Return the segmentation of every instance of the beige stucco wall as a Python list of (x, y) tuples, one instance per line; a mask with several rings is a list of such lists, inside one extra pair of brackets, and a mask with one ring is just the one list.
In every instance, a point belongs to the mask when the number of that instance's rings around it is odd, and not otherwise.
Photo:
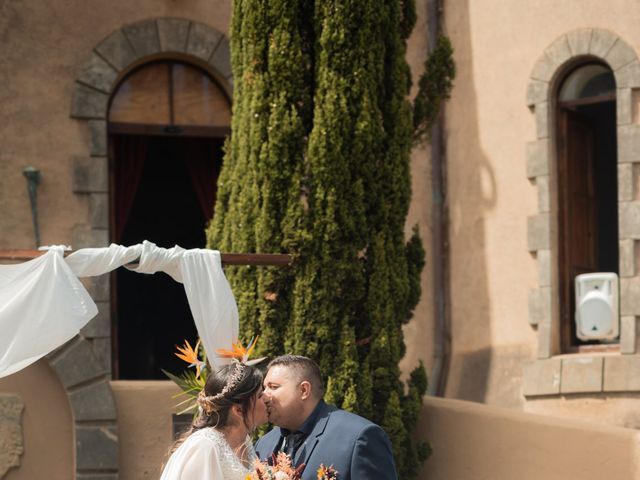
[(422, 478), (433, 480), (476, 480), (481, 479), (558, 480), (572, 479), (589, 480), (600, 480), (605, 478), (634, 479), (640, 475), (640, 434), (635, 430), (604, 426), (593, 423), (540, 416), (458, 400), (429, 398), (426, 402), (422, 423), (423, 431), (431, 443), (433, 450), (431, 458), (426, 462)]
[(640, 6), (628, 0), (606, 2), (575, 0), (562, 1), (510, 2), (508, 6), (498, 0), (445, 2), (445, 30), (453, 42), (458, 73), (451, 99), (446, 108), (451, 264), (452, 361), (446, 396), (564, 416), (580, 413), (594, 420), (623, 425), (637, 425), (631, 419), (637, 409), (636, 395), (592, 396), (595, 400), (585, 401), (571, 397), (566, 398), (525, 400), (522, 394), (522, 366), (536, 358), (537, 332), (528, 323), (528, 291), (537, 285), (536, 260), (527, 252), (527, 216), (537, 213), (537, 189), (526, 177), (525, 143), (536, 139), (535, 118), (525, 104), (527, 86), (536, 61), (557, 37), (580, 28), (597, 28), (611, 31), (637, 50), (640, 45), (640, 32), (637, 28)]
[(143, 480), (159, 478), (161, 470), (173, 441), (172, 434), (172, 418), (173, 408), (180, 400), (172, 397), (181, 391), (171, 381), (115, 381), (111, 383), (118, 413), (119, 451), (120, 468), (119, 480)]
[[(527, 322), (528, 291), (536, 284), (536, 262), (527, 251), (526, 217), (536, 212), (536, 189), (525, 177), (525, 143), (535, 138), (535, 119), (525, 104), (526, 87), (535, 62), (553, 39), (576, 28), (593, 27), (611, 30), (635, 47), (640, 45), (640, 5), (630, 0), (583, 0), (512, 2), (463, 0), (445, 3), (445, 30), (453, 42), (458, 73), (446, 112), (451, 288), (452, 358), (446, 395), (453, 397), (560, 416), (584, 416), (600, 422), (637, 427), (637, 395), (559, 397), (526, 401), (521, 393), (523, 365), (535, 358), (537, 335)], [(0, 248), (27, 248), (34, 245), (30, 210), (22, 168), (30, 164), (40, 169), (44, 178), (38, 191), (42, 243), (71, 243), (75, 224), (88, 224), (88, 196), (71, 194), (73, 157), (89, 155), (86, 123), (69, 118), (72, 89), (80, 68), (95, 45), (117, 29), (140, 20), (165, 16), (194, 19), (226, 33), (230, 16), (230, 0), (196, 0), (182, 3), (174, 0), (38, 2), (40, 1), (4, 2), (0, 8), (0, 36), (9, 47), (0, 50), (0, 223)], [(166, 450), (168, 396), (162, 385), (146, 388), (124, 382), (113, 382), (119, 413), (121, 478), (139, 478), (140, 472), (153, 477)], [(412, 155), (413, 195), (407, 222), (407, 235), (417, 222), (427, 250), (427, 265), (422, 275), (423, 294), (414, 320), (405, 327), (408, 349), (401, 367), (407, 372), (422, 358), (429, 370), (432, 365), (433, 344), (430, 169), (428, 150), (420, 147)], [(52, 404), (61, 405), (64, 392), (48, 367), (41, 364), (0, 382), (0, 391), (20, 378), (24, 388), (41, 385), (52, 391)], [(416, 3), (418, 19), (407, 54), (415, 80), (420, 75), (426, 52), (426, 4), (420, 1)], [(67, 405), (59, 419), (68, 427), (55, 429), (59, 447), (72, 456), (72, 421)], [(441, 410), (427, 407), (427, 422), (436, 422)], [(36, 453), (27, 444), (23, 462)], [(148, 408), (158, 400), (157, 412)], [(29, 404), (23, 414), (26, 423)]]
[(0, 393), (11, 393), (19, 395), (25, 403), (22, 415), (22, 428), (24, 452), (20, 459), (20, 466), (10, 470), (2, 480), (32, 480), (36, 479), (67, 480), (74, 478), (74, 447), (73, 426), (71, 410), (66, 392), (53, 370), (49, 366), (46, 360), (40, 360), (31, 366), (13, 375), (0, 379)]
[(88, 133), (85, 122), (70, 118), (71, 99), (75, 80), (94, 47), (113, 32), (136, 21), (161, 17), (180, 17), (203, 22), (225, 33), (230, 17), (230, 0), (177, 2), (173, 0), (99, 1), (42, 2), (35, 0), (18, 2), (4, 2), (1, 7), (0, 32), (4, 47), (0, 54), (0, 123), (0, 192), (16, 192), (12, 195), (0, 194), (0, 248), (33, 248), (34, 240), (29, 202), (22, 170), (28, 164), (41, 170), (42, 180), (38, 192), (41, 237), (43, 244), (71, 243), (74, 224), (88, 222), (88, 195), (72, 195), (73, 156), (88, 157)]

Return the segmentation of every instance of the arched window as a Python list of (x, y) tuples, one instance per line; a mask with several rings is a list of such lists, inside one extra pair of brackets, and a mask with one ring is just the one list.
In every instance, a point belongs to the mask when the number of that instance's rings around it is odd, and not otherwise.
[[(224, 138), (229, 132), (231, 111), (229, 98), (208, 73), (194, 65), (178, 61), (159, 61), (142, 65), (128, 74), (118, 85), (110, 101), (108, 117), (110, 180), (110, 223), (111, 241), (126, 245), (135, 244), (147, 239), (162, 247), (201, 248), (205, 246), (205, 227), (213, 215), (217, 178), (221, 163)], [(182, 286), (165, 275), (144, 276), (121, 269), (112, 275), (113, 374), (116, 379), (165, 379), (161, 369), (177, 372), (185, 367), (174, 355), (175, 347), (186, 339), (193, 343), (197, 334)]]
[(575, 277), (580, 274), (594, 272), (618, 272), (619, 245), (618, 240), (617, 167), (616, 119), (616, 85), (612, 71), (605, 65), (595, 62), (580, 65), (569, 72), (561, 83), (557, 95), (557, 129), (556, 133), (557, 159), (558, 265), (562, 351), (569, 352), (584, 349), (584, 344), (597, 342), (582, 342), (576, 337), (575, 316)]

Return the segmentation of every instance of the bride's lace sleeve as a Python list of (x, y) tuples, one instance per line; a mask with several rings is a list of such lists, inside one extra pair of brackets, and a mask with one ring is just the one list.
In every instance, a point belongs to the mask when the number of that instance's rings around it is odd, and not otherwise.
[(204, 435), (193, 434), (172, 454), (163, 472), (160, 480), (225, 480), (223, 469), (221, 462), (219, 445)]

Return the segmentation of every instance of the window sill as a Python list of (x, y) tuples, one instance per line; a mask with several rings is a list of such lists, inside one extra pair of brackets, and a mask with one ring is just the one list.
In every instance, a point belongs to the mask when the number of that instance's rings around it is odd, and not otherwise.
[(526, 366), (523, 373), (523, 393), (525, 397), (548, 396), (558, 396), (568, 394), (591, 394), (619, 392), (640, 392), (640, 355), (634, 354), (625, 355), (614, 351), (600, 351), (571, 354), (565, 354), (546, 359), (539, 359)]

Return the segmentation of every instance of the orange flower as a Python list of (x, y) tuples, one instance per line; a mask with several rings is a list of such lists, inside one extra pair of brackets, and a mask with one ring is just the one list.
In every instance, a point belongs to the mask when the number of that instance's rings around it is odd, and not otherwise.
[(199, 359), (198, 355), (198, 351), (200, 343), (200, 339), (196, 344), (195, 349), (191, 347), (191, 346), (185, 338), (185, 342), (182, 347), (176, 346), (179, 353), (175, 353), (176, 356), (188, 363), (190, 367), (195, 366), (196, 368), (196, 377), (200, 377), (201, 369), (205, 367), (205, 363)]
[(216, 352), (220, 358), (226, 358), (235, 359), (247, 365), (253, 365), (262, 361), (265, 357), (249, 361), (249, 357), (256, 345), (259, 335), (258, 337), (252, 338), (246, 348), (242, 346), (241, 342), (235, 343), (232, 344), (232, 350), (222, 349), (217, 349)]

